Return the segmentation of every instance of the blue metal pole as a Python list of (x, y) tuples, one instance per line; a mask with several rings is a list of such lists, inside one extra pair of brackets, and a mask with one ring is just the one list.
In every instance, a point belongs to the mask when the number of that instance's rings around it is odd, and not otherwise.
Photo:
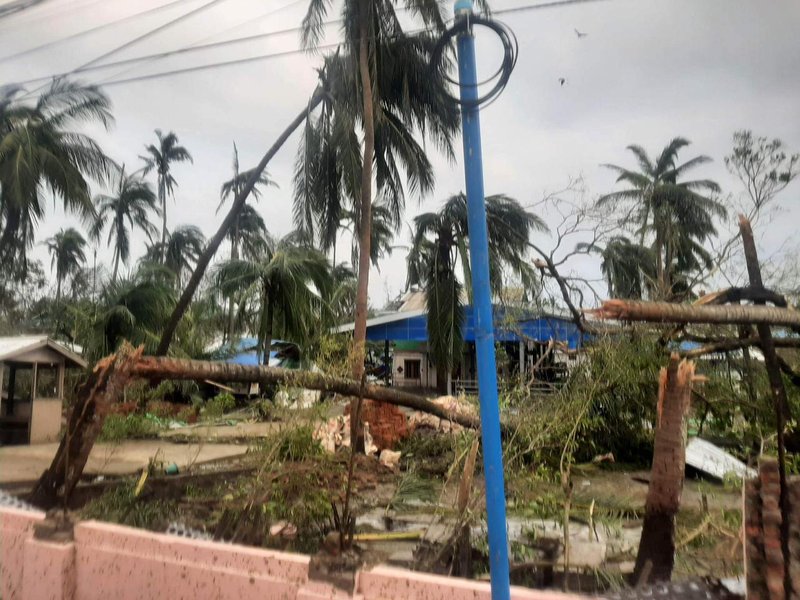
[[(508, 547), (504, 480), (493, 325), (492, 297), (489, 274), (488, 238), (483, 177), (479, 108), (474, 102), (478, 98), (476, 61), (474, 39), (471, 30), (459, 35), (457, 42), (460, 95), (462, 103), (462, 127), (472, 282), (481, 424), (486, 498), (492, 600), (509, 600), (510, 593)], [(455, 4), (456, 18), (466, 18), (472, 14), (472, 0), (457, 0)]]

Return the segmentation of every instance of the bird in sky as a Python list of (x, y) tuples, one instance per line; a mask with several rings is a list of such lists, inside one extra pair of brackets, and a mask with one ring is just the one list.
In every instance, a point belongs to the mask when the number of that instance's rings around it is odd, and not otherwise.
[(567, 79), (563, 77), (559, 77), (558, 80), (561, 86), (564, 86), (567, 81)]
[(578, 38), (582, 38), (587, 36), (589, 34), (587, 33), (583, 33), (576, 29), (574, 29), (575, 32)]

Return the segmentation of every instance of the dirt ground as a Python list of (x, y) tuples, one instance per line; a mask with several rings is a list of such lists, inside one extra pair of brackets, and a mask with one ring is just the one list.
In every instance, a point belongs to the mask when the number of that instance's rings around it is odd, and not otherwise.
[[(248, 449), (247, 445), (228, 443), (181, 444), (163, 440), (130, 440), (120, 443), (97, 443), (93, 449), (85, 471), (86, 475), (122, 475), (137, 472), (158, 454), (158, 459), (166, 464), (175, 463), (181, 469), (196, 463), (244, 454)], [(0, 447), (0, 485), (35, 481), (50, 464), (58, 448), (58, 443), (41, 444)]]

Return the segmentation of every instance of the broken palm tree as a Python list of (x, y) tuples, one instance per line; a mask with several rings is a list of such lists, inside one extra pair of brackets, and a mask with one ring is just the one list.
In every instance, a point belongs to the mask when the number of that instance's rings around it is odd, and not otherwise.
[(670, 580), (673, 568), (675, 549), (675, 518), (679, 508), (684, 479), (686, 430), (685, 419), (690, 404), (694, 367), (693, 363), (680, 360), (677, 354), (672, 354), (668, 367), (661, 369), (659, 381), (658, 416), (650, 480), (646, 502), (644, 524), (634, 572), (634, 581), (641, 583)]
[(51, 465), (42, 476), (31, 494), (31, 502), (44, 508), (54, 507), (59, 497), (67, 499), (80, 479), (92, 448), (103, 426), (109, 407), (120, 400), (124, 389), (132, 379), (139, 378), (152, 380), (183, 380), (275, 384), (337, 393), (346, 396), (363, 397), (432, 414), (468, 428), (478, 429), (481, 421), (475, 416), (454, 411), (416, 395), (386, 387), (366, 384), (362, 386), (356, 381), (313, 372), (262, 366), (246, 366), (217, 362), (142, 356), (142, 350), (125, 346), (117, 353), (99, 361), (86, 383), (79, 390), (76, 403), (69, 416), (67, 430)]
[[(676, 324), (696, 323), (741, 325), (746, 328), (755, 325), (758, 333), (758, 342), (762, 349), (771, 392), (771, 403), (776, 417), (776, 434), (778, 450), (778, 469), (780, 485), (780, 502), (781, 524), (780, 539), (781, 553), (784, 558), (784, 592), (788, 597), (792, 592), (790, 573), (790, 556), (788, 523), (789, 511), (786, 477), (784, 440), (786, 423), (791, 417), (781, 371), (786, 371), (786, 365), (777, 354), (770, 326), (790, 327), (794, 332), (800, 332), (800, 312), (788, 308), (784, 297), (764, 288), (751, 226), (746, 217), (740, 216), (740, 229), (750, 283), (750, 287), (739, 291), (748, 295), (739, 297), (728, 289), (712, 295), (709, 302), (692, 305), (619, 300), (605, 301), (600, 309), (590, 311), (601, 318)], [(640, 576), (649, 563), (637, 560), (637, 572)], [(744, 299), (752, 301), (752, 305), (737, 304)], [(738, 303), (731, 305), (716, 305), (725, 301)], [(644, 535), (640, 551), (645, 548)], [(770, 301), (774, 306), (765, 306)]]

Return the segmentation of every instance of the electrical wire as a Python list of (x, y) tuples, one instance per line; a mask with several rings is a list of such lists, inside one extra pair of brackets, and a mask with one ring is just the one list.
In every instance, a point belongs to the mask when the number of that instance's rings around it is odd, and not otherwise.
[(0, 24), (0, 31), (4, 31), (21, 26), (25, 26), (58, 17), (68, 11), (104, 2), (108, 2), (108, 0), (89, 0), (82, 3), (67, 2), (67, 6), (57, 6), (55, 10), (41, 14), (28, 15), (28, 19), (23, 15), (19, 15), (15, 13), (12, 15), (8, 15), (8, 18), (15, 17), (10, 23), (6, 23), (4, 19)]
[[(519, 50), (517, 38), (511, 29), (503, 23), (481, 16), (473, 14), (456, 17), (455, 24), (444, 32), (431, 53), (430, 69), (438, 69), (441, 62), (443, 54), (454, 38), (465, 33), (471, 33), (475, 25), (488, 28), (499, 37), (504, 49), (503, 58), (500, 65), (495, 73), (485, 80), (471, 86), (476, 88), (494, 82), (493, 86), (486, 92), (473, 100), (467, 101), (446, 92), (447, 97), (453, 102), (459, 105), (468, 107), (487, 106), (493, 102), (504, 90), (516, 65)], [(452, 78), (445, 73), (443, 78), (458, 87), (465, 87), (459, 81)]]
[[(113, 62), (100, 65), (84, 66), (72, 71), (39, 77), (19, 82), (21, 85), (58, 77), (62, 77), (79, 72), (86, 72), (143, 61), (155, 60), (164, 57), (189, 52), (205, 50), (277, 35), (300, 31), (302, 27), (294, 27), (282, 30), (227, 40), (186, 48), (182, 48)], [(106, 81), (102, 85), (107, 86), (124, 84), (172, 76), (187, 73), (213, 69), (305, 53), (305, 49), (299, 48), (236, 59), (209, 63), (117, 80)], [(494, 10), (492, 14), (503, 14), (511, 12), (518, 12), (576, 4), (605, 1), (607, 0), (559, 0), (555, 2), (532, 4), (505, 9)], [(332, 43), (318, 46), (318, 50), (336, 48), (341, 43)], [(342, 23), (340, 18), (339, 20), (325, 21), (324, 25)], [(428, 29), (419, 29), (417, 33)], [(472, 16), (473, 24), (476, 17)], [(415, 32), (405, 32), (410, 34)]]
[[(256, 17), (245, 20), (220, 31), (216, 31), (210, 35), (195, 40), (191, 45), (153, 55), (149, 58), (140, 57), (136, 60), (141, 63), (114, 73), (101, 80), (100, 84), (113, 80), (137, 68), (163, 59), (173, 55), (198, 51), (215, 47), (220, 47), (236, 43), (243, 43), (257, 39), (262, 39), (291, 32), (294, 28), (285, 30), (247, 36), (206, 44), (205, 42), (219, 35), (233, 31), (247, 24), (253, 23), (292, 7), (308, 0), (293, 0), (285, 4), (270, 10)], [(108, 68), (109, 64), (105, 64), (101, 67)]]
[(80, 31), (62, 38), (55, 40), (2, 57), (0, 57), (0, 62), (4, 62), (16, 58), (37, 52), (84, 36), (89, 35), (110, 27), (118, 25), (136, 18), (160, 11), (180, 3), (186, 2), (188, 0), (172, 0), (166, 4), (155, 7), (93, 27), (89, 29)]

